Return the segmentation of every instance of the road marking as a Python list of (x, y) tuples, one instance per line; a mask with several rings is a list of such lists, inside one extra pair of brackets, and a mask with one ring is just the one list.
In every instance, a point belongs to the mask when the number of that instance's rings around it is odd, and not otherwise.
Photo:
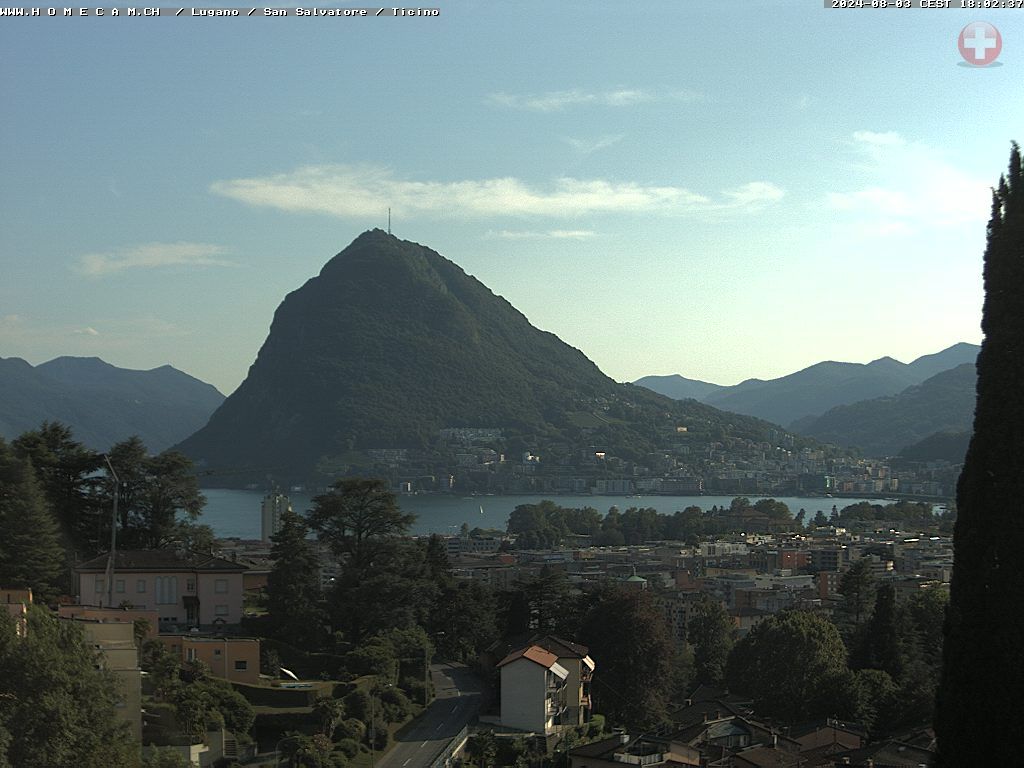
[(409, 758), (402, 764), (403, 768), (411, 761), (411, 758)]
[(420, 748), (422, 748), (428, 744), (428, 741), (424, 741), (420, 746)]
[(454, 713), (458, 708), (458, 705), (456, 704), (451, 708), (450, 712)]

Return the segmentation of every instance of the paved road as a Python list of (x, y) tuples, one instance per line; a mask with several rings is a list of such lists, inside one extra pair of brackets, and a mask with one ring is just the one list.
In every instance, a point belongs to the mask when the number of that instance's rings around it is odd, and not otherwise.
[(480, 683), (472, 672), (463, 664), (438, 664), (431, 667), (431, 674), (437, 697), (420, 717), (408, 724), (396, 737), (396, 743), (393, 749), (374, 763), (379, 768), (427, 768), (449, 743), (477, 714), (480, 700)]

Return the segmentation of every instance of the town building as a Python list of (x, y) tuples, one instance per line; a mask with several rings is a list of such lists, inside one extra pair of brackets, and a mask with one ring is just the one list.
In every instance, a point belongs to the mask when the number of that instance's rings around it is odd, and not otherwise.
[[(171, 631), (176, 627), (212, 628), (240, 623), (243, 612), (243, 575), (247, 569), (245, 565), (212, 555), (176, 549), (117, 551), (113, 569), (113, 599), (116, 605), (157, 611), (159, 631)], [(107, 592), (108, 554), (103, 554), (82, 564), (75, 569), (78, 585), (78, 601), (80, 605), (103, 607)]]

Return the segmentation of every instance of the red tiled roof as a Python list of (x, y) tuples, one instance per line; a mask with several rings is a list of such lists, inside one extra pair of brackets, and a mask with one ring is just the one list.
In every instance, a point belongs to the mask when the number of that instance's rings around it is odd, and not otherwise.
[(546, 668), (550, 668), (557, 663), (558, 656), (535, 645), (531, 645), (511, 653), (496, 666), (501, 667), (520, 658), (525, 658)]

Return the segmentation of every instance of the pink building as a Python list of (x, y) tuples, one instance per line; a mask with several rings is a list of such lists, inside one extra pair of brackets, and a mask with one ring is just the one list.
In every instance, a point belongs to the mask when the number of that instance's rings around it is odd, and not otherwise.
[(173, 549), (118, 551), (113, 572), (113, 605), (108, 605), (108, 589), (107, 578), (108, 556), (104, 554), (82, 564), (76, 569), (79, 604), (108, 608), (127, 607), (156, 611), (161, 631), (176, 627), (215, 627), (219, 625), (240, 623), (243, 611), (243, 575), (247, 568), (239, 563), (212, 555)]

